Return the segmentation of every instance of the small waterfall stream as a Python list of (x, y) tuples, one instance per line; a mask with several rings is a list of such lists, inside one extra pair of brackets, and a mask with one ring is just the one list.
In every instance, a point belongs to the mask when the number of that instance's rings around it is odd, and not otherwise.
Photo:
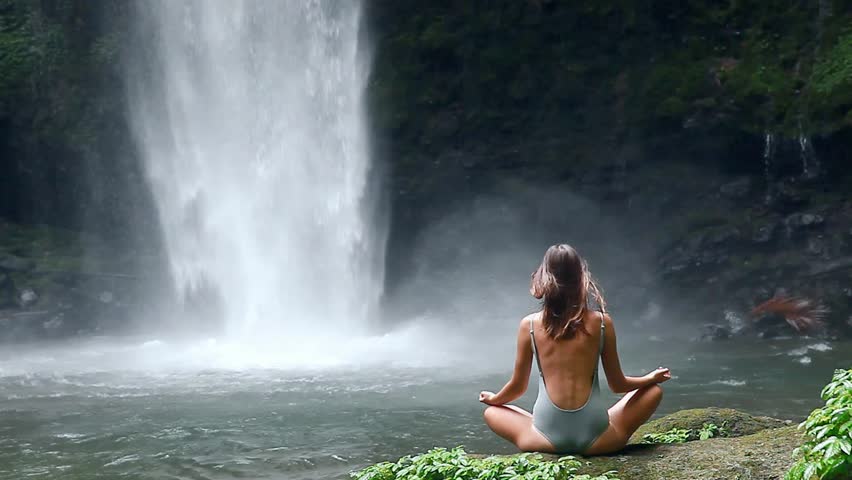
[(764, 177), (766, 188), (765, 199), (765, 203), (768, 204), (772, 201), (773, 195), (771, 172), (772, 164), (775, 153), (775, 135), (767, 130), (764, 136), (764, 149), (763, 153)]

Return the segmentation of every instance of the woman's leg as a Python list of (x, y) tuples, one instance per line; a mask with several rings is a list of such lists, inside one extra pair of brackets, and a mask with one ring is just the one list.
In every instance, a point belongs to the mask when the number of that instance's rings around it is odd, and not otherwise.
[(553, 452), (554, 448), (546, 438), (533, 428), (532, 415), (521, 408), (509, 405), (502, 406), (489, 406), (484, 412), (484, 418), (487, 425), (499, 436), (513, 443), (522, 451)]
[(661, 402), (663, 391), (659, 385), (655, 384), (628, 393), (608, 410), (610, 423), (609, 427), (592, 445), (584, 454), (595, 455), (610, 453), (620, 450), (625, 446), (634, 432), (651, 417)]

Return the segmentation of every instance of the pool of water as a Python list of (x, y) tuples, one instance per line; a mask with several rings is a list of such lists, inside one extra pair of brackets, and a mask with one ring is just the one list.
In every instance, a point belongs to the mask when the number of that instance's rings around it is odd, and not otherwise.
[[(463, 445), (471, 452), (510, 453), (514, 448), (492, 434), (481, 420), (482, 406), (476, 401), (479, 390), (498, 390), (508, 377), (511, 359), (504, 358), (485, 369), (481, 358), (467, 363), (462, 354), (446, 362), (408, 366), (377, 363), (358, 368), (342, 365), (308, 369), (185, 365), (180, 368), (142, 363), (134, 369), (93, 348), (74, 347), (58, 352), (49, 348), (30, 348), (0, 353), (0, 479), (42, 478), (61, 479), (88, 478), (196, 479), (268, 478), (273, 479), (346, 478), (348, 472), (366, 465), (439, 446)], [(719, 406), (798, 420), (820, 404), (818, 394), (834, 368), (850, 367), (850, 344), (814, 339), (730, 342), (713, 344), (652, 338), (640, 348), (622, 350), (622, 362), (629, 373), (639, 374), (659, 365), (671, 366), (674, 378), (665, 385), (666, 394), (659, 414), (690, 407)], [(535, 385), (516, 403), (530, 409), (535, 393)]]

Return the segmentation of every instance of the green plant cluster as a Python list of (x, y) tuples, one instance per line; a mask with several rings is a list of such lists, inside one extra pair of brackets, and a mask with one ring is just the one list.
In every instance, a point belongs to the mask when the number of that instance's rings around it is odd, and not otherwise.
[(566, 456), (554, 461), (548, 461), (538, 454), (524, 454), (502, 457), (491, 456), (482, 458), (469, 456), (460, 446), (450, 450), (442, 448), (435, 448), (421, 455), (404, 457), (395, 463), (388, 462), (380, 463), (350, 474), (351, 478), (358, 480), (442, 480), (446, 479), (461, 480), (617, 480), (614, 470), (595, 476), (579, 473), (582, 463), (574, 457)]
[(794, 451), (794, 455), (799, 457), (784, 479), (789, 480), (835, 480), (852, 478), (852, 369), (836, 370), (831, 381), (822, 391), (821, 396), (826, 402), (825, 406), (814, 410), (810, 415), (799, 427), (806, 432), (809, 438), (802, 446)]
[(665, 444), (682, 443), (694, 440), (704, 440), (715, 437), (722, 436), (720, 437), (728, 436), (729, 433), (726, 425), (718, 426), (712, 423), (705, 423), (700, 429), (696, 430), (690, 429), (674, 428), (664, 432), (658, 433), (645, 434), (642, 439), (641, 443), (652, 444)]

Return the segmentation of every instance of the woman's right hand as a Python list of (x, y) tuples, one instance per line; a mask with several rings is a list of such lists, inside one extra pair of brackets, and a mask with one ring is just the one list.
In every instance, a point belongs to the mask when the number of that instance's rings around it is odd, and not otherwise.
[(651, 382), (655, 384), (662, 383), (672, 378), (671, 377), (670, 368), (659, 367), (652, 372), (648, 373), (646, 376)]
[(479, 401), (482, 403), (489, 405), (495, 405), (495, 403), (493, 403), (493, 399), (496, 395), (492, 392), (488, 391), (482, 391), (479, 395)]

